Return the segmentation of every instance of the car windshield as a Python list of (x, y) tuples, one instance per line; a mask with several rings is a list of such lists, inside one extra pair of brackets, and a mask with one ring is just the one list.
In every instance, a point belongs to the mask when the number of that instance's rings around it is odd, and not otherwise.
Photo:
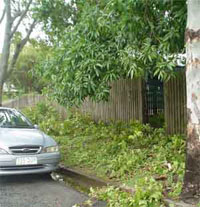
[(34, 127), (31, 123), (26, 117), (16, 110), (2, 109), (0, 109), (0, 127), (5, 128), (34, 128)]

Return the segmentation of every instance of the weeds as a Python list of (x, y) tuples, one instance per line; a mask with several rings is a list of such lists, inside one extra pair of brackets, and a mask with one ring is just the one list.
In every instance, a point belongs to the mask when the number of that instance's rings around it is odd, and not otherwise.
[(143, 125), (136, 121), (133, 121), (128, 124), (121, 122), (106, 124), (102, 122), (96, 123), (92, 120), (90, 116), (84, 116), (78, 113), (73, 113), (65, 120), (61, 120), (55, 111), (49, 106), (44, 106), (41, 105), (24, 111), (34, 123), (39, 122), (40, 127), (47, 133), (55, 137), (60, 146), (62, 157), (62, 161), (66, 166), (75, 167), (86, 169), (95, 174), (108, 180), (117, 181), (134, 188), (135, 192), (134, 195), (127, 192), (122, 192), (120, 189), (112, 187), (103, 188), (96, 191), (92, 190), (91, 195), (101, 199), (109, 201), (108, 204), (109, 207), (144, 207), (159, 207), (164, 206), (163, 201), (163, 196), (169, 196), (175, 198), (179, 195), (181, 191), (184, 169), (184, 158), (185, 141), (184, 137), (176, 135), (172, 136), (167, 136), (163, 129), (154, 129), (147, 125)]

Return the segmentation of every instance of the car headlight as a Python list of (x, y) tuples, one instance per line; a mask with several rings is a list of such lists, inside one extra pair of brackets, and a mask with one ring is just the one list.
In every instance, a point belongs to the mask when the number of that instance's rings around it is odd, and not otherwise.
[(3, 154), (8, 154), (5, 150), (0, 148), (0, 155)]
[(51, 153), (58, 152), (59, 151), (59, 147), (57, 146), (51, 146), (49, 147), (45, 147), (43, 150), (44, 153)]

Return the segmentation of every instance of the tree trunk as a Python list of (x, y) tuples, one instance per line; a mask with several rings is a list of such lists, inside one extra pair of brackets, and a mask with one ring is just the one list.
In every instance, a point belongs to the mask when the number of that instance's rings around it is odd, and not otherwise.
[(0, 85), (0, 106), (2, 106), (3, 96), (3, 85), (4, 84)]
[[(1, 23), (5, 15), (6, 19), (5, 30), (4, 36), (4, 40), (3, 45), (2, 54), (0, 58), (0, 105), (2, 105), (2, 101), (3, 87), (4, 83), (11, 73), (16, 63), (20, 53), (23, 48), (29, 39), (30, 36), (36, 24), (36, 20), (35, 20), (30, 24), (30, 28), (29, 28), (25, 37), (16, 47), (14, 53), (10, 59), (10, 48), (12, 40), (12, 39), (18, 28), (21, 23), (26, 16), (31, 4), (33, 0), (31, 0), (27, 1), (27, 4), (23, 10), (20, 9), (20, 3), (16, 4), (18, 5), (18, 10), (16, 10), (16, 6), (11, 5), (11, 1), (14, 5), (15, 1), (8, 0), (4, 0), (5, 8), (1, 17), (0, 20)], [(18, 19), (16, 18), (19, 17)]]
[(187, 56), (186, 73), (187, 95), (187, 111), (188, 115), (187, 138), (186, 163), (184, 182), (182, 196), (182, 198), (187, 199), (193, 198), (200, 195), (200, 0), (188, 0), (188, 15), (186, 33), (186, 50)]
[(10, 52), (11, 36), (12, 20), (11, 13), (11, 9), (10, 0), (6, 0), (8, 1), (5, 1), (6, 19), (4, 39), (2, 53), (0, 60), (0, 105), (2, 105), (2, 100), (3, 88), (2, 88), (4, 83), (6, 74), (7, 72), (9, 56)]

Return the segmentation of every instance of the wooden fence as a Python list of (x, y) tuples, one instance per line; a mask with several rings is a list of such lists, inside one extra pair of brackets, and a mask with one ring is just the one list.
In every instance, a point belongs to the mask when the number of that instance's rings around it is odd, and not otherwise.
[(186, 132), (187, 119), (186, 104), (186, 83), (185, 72), (178, 72), (180, 73), (177, 78), (173, 78), (168, 81), (164, 84), (164, 88), (165, 116), (166, 129), (169, 134), (185, 134)]
[[(108, 102), (95, 103), (87, 99), (81, 108), (81, 111), (85, 113), (90, 113), (95, 120), (104, 120), (102, 121), (117, 120), (128, 121), (133, 119), (138, 120), (142, 123), (146, 123), (147, 117), (145, 117), (145, 109), (147, 105), (145, 101), (145, 93), (144, 82), (141, 78), (136, 80), (121, 80), (116, 82), (112, 84), (111, 94)], [(166, 130), (168, 134), (185, 134), (186, 132), (187, 117), (186, 108), (186, 81), (184, 72), (180, 72), (180, 74), (175, 78), (173, 78), (168, 81), (164, 83), (164, 110)]]
[(89, 99), (85, 100), (85, 101), (80, 109), (82, 113), (88, 113), (92, 115), (93, 119), (97, 121), (100, 120), (107, 122), (111, 120), (117, 121), (118, 120), (124, 121), (135, 120), (139, 120), (142, 124), (144, 121), (144, 110), (143, 87), (143, 83), (142, 79), (136, 79), (134, 80), (121, 80), (117, 81), (112, 84), (111, 89), (109, 100), (108, 102), (102, 102), (96, 103), (89, 100)]
[[(145, 92), (144, 81), (141, 79), (137, 79), (133, 80), (120, 80), (113, 83), (110, 94), (109, 101), (96, 103), (86, 99), (82, 106), (80, 107), (80, 111), (84, 113), (88, 113), (92, 115), (93, 119), (97, 121), (100, 120), (107, 122), (111, 120), (115, 121), (119, 120), (124, 121), (134, 120), (138, 120), (142, 123), (146, 122), (145, 112), (145, 108), (147, 105), (145, 102)], [(166, 131), (170, 134), (179, 134), (186, 133), (186, 124), (187, 120), (186, 107), (186, 86), (185, 73), (180, 71), (180, 74), (177, 78), (171, 79), (167, 82), (164, 83), (164, 100), (165, 106), (164, 110), (165, 114)], [(40, 95), (33, 94), (25, 96), (3, 103), (3, 106), (16, 108), (20, 109), (24, 108), (28, 106), (33, 106), (40, 102), (48, 100), (46, 98)], [(56, 103), (50, 103), (55, 106), (57, 110), (62, 116), (64, 119), (67, 115), (66, 108), (63, 107)]]
[(9, 107), (11, 108), (22, 109), (28, 107), (32, 107), (36, 105), (37, 103), (44, 102), (48, 102), (55, 107), (55, 108), (61, 116), (63, 118), (65, 118), (67, 116), (67, 112), (65, 107), (62, 106), (55, 102), (51, 102), (44, 96), (37, 94), (28, 94), (30, 95), (25, 95), (15, 99), (3, 102), (3, 104), (1, 104), (5, 107)]

